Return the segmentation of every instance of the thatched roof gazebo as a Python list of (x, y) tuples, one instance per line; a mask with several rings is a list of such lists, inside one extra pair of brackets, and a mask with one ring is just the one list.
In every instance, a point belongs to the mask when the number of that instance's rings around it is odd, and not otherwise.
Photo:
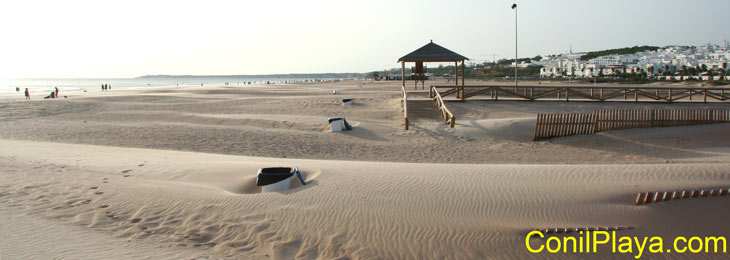
[[(432, 42), (431, 42), (412, 52), (400, 58), (398, 61), (402, 63), (402, 83), (405, 89), (405, 62), (415, 62), (416, 64), (413, 72), (417, 75), (421, 74), (422, 76), (425, 72), (423, 65), (424, 62), (455, 62), (455, 71), (454, 71), (456, 86), (458, 86), (459, 73), (458, 68), (458, 62), (461, 62), (462, 84), (460, 85), (464, 86), (464, 61), (469, 59), (461, 55)], [(421, 80), (423, 83), (423, 79), (419, 79)], [(417, 81), (416, 82), (416, 88), (417, 86)]]

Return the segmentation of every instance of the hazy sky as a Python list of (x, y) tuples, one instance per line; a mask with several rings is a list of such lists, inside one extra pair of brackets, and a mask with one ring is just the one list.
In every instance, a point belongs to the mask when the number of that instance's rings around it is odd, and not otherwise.
[(251, 74), (341, 72), (363, 72), (398, 67), (396, 59), (432, 41), (477, 61), (514, 57), (514, 11), (509, 7), (516, 1), (518, 5), (520, 57), (568, 52), (571, 43), (575, 52), (640, 45), (698, 45), (710, 42), (719, 44), (730, 37), (729, 20), (730, 0), (683, 1), (679, 0), (516, 0), (457, 0), (453, 1), (409, 0), (388, 1), (382, 0), (352, 1), (343, 0), (195, 1), (134, 1), (55, 1), (10, 0), (0, 2), (0, 77), (132, 77), (149, 74)]

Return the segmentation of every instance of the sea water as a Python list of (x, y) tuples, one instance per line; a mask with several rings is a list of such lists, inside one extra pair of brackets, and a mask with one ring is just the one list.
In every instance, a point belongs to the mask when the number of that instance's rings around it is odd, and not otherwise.
[(111, 90), (132, 89), (159, 88), (170, 88), (190, 86), (231, 86), (251, 84), (281, 83), (288, 82), (299, 82), (319, 80), (340, 80), (332, 78), (301, 78), (289, 77), (285, 78), (279, 77), (206, 77), (193, 76), (189, 77), (150, 77), (128, 78), (62, 78), (56, 79), (48, 78), (26, 79), (6, 79), (0, 78), (0, 94), (16, 93), (16, 87), (20, 89), (18, 93), (22, 95), (26, 87), (32, 94), (41, 95), (47, 95), (58, 87), (61, 96), (63, 92), (77, 91), (101, 91), (101, 84), (107, 84), (111, 86)]

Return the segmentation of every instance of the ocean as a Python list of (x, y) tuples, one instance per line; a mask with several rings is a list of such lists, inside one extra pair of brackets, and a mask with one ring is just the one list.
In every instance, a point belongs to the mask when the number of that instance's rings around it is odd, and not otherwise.
[(110, 84), (111, 90), (128, 89), (161, 88), (168, 88), (188, 86), (218, 86), (228, 85), (230, 86), (243, 85), (248, 83), (255, 84), (294, 82), (299, 82), (317, 80), (338, 80), (338, 78), (268, 77), (204, 77), (196, 76), (186, 77), (151, 77), (129, 78), (64, 78), (54, 79), (48, 78), (26, 79), (6, 79), (0, 78), (0, 94), (16, 93), (16, 87), (20, 90), (18, 93), (22, 94), (27, 87), (30, 92), (43, 95), (50, 93), (57, 86), (61, 93), (69, 91), (101, 91), (101, 84)]

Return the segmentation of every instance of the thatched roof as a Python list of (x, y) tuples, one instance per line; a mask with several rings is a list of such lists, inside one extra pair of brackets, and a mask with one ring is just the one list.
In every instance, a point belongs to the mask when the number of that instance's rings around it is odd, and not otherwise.
[(470, 60), (463, 56), (436, 44), (431, 41), (431, 42), (416, 50), (400, 58), (398, 62), (404, 61), (407, 62), (442, 62), (457, 61)]

